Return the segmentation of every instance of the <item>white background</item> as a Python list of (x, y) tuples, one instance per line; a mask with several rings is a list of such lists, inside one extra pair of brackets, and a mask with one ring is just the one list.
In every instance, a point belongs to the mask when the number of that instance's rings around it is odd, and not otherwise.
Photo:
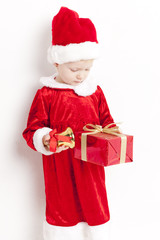
[(0, 7), (0, 48), (1, 74), (0, 101), (1, 117), (0, 144), (1, 148), (0, 157), (0, 239), (9, 240), (42, 240), (42, 224), (45, 212), (45, 199), (42, 163), (40, 154), (30, 149), (22, 137), (22, 132), (25, 128), (29, 109), (36, 91), (39, 86), (39, 77), (53, 74), (53, 69), (46, 59), (46, 53), (51, 41), (51, 22), (53, 17), (59, 10), (60, 6), (66, 6), (78, 12), (81, 17), (89, 17), (95, 24), (98, 34), (98, 39), (102, 48), (101, 57), (95, 64), (93, 71), (103, 89), (115, 122), (123, 122), (121, 128), (124, 133), (134, 135), (134, 162), (106, 168), (106, 181), (111, 218), (110, 225), (110, 240), (134, 240), (149, 239), (160, 240), (159, 228), (160, 224), (160, 173), (159, 129), (160, 113), (160, 29), (160, 4), (158, 0), (136, 0), (132, 1), (122, 0), (107, 1), (75, 0), (67, 1), (43, 0), (17, 0), (13, 1), (5, 0)]

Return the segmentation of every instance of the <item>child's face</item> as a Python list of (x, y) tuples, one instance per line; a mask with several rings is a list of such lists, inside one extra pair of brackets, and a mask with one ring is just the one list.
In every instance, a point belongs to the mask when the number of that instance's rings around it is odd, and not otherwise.
[(80, 61), (72, 62), (61, 64), (54, 63), (57, 69), (58, 73), (58, 76), (56, 77), (56, 81), (67, 84), (72, 85), (77, 85), (85, 80), (87, 77), (93, 64), (93, 60), (82, 60)]

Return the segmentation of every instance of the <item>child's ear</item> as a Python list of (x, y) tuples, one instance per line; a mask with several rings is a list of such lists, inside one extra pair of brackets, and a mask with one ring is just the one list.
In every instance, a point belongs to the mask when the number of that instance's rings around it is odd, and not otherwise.
[(57, 68), (59, 64), (57, 63), (52, 64)]

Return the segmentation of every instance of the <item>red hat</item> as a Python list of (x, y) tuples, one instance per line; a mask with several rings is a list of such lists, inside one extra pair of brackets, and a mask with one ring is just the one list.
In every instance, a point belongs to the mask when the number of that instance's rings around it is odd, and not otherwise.
[(94, 59), (98, 57), (98, 46), (99, 46), (95, 27), (91, 20), (87, 18), (79, 18), (78, 13), (65, 7), (61, 7), (61, 8), (56, 16), (54, 16), (52, 23), (52, 44), (48, 50), (48, 60), (51, 64), (56, 63), (62, 64), (68, 62), (72, 62), (82, 60)]

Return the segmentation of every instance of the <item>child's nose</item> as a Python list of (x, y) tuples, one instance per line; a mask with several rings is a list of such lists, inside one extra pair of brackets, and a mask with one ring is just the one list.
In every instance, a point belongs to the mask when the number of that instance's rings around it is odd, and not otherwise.
[(81, 80), (83, 76), (81, 75), (83, 74), (78, 74), (77, 77), (78, 80)]

